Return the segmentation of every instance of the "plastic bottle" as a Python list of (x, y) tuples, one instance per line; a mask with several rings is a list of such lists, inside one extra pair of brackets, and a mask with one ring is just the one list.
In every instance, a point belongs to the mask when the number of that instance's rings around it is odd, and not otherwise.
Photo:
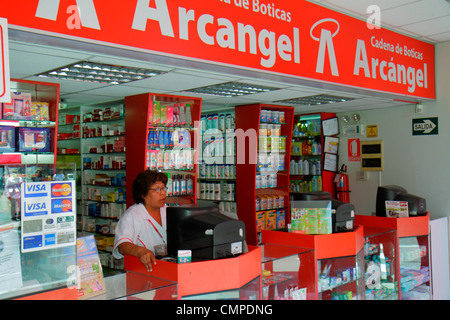
[(166, 187), (168, 188), (167, 192), (167, 196), (169, 196), (169, 197), (173, 195), (173, 181), (170, 173), (167, 173), (168, 177), (167, 183)]
[(180, 183), (179, 179), (177, 175), (175, 175), (173, 181), (173, 195), (175, 196), (180, 194)]
[(191, 137), (189, 132), (186, 128), (184, 131), (184, 145), (186, 148), (190, 148), (191, 146)]
[(180, 193), (181, 195), (185, 195), (187, 191), (187, 177), (185, 177), (181, 176), (180, 179)]
[(315, 140), (312, 144), (311, 150), (311, 154), (313, 155), (317, 155), (317, 143)]
[(296, 165), (297, 165), (296, 161), (292, 159), (290, 162), (290, 173), (291, 175), (296, 174), (297, 174)]
[(322, 191), (323, 187), (322, 177), (320, 176), (318, 176), (317, 181), (317, 191)]
[(318, 191), (317, 184), (317, 178), (318, 177), (314, 176), (311, 181), (311, 191), (316, 192), (314, 191)]
[(193, 181), (193, 180), (191, 175), (187, 175), (187, 194), (194, 194)]
[(310, 171), (309, 166), (309, 162), (306, 158), (303, 162), (302, 174), (307, 175), (308, 175)]
[(160, 147), (164, 145), (164, 133), (165, 132), (161, 131), (159, 132), (158, 133), (158, 146)]

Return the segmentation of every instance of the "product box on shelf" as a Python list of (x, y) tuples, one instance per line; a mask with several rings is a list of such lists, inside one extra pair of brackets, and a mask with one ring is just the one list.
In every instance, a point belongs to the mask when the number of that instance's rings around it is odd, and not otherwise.
[(31, 120), (31, 93), (13, 92), (11, 94), (11, 102), (7, 103), (3, 103), (3, 116), (2, 114), (3, 119), (24, 119)]
[(0, 152), (14, 152), (16, 147), (15, 142), (15, 127), (9, 126), (0, 126)]
[(31, 152), (35, 151), (44, 152), (50, 152), (50, 128), (35, 128), (17, 127), (16, 130), (16, 151), (23, 152)]
[(47, 102), (32, 102), (31, 105), (30, 119), (34, 120), (38, 120), (49, 121), (49, 103)]

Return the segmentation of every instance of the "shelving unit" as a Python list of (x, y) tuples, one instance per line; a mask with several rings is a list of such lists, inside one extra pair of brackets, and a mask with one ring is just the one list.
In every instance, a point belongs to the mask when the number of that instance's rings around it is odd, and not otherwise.
[[(28, 97), (14, 96), (12, 98), (18, 98), (19, 104), (13, 101), (9, 104), (3, 103), (0, 125), (2, 126), (2, 131), (7, 128), (11, 128), (11, 133), (8, 133), (9, 137), (1, 141), (12, 150), (3, 150), (0, 154), (0, 164), (47, 164), (56, 162), (58, 123), (59, 84), (23, 80), (11, 79), (11, 91), (17, 93), (25, 93)], [(13, 145), (11, 139), (15, 138), (15, 131), (19, 128), (43, 129), (40, 139), (47, 139), (49, 134), (50, 144), (47, 151), (40, 151), (38, 146), (39, 142), (35, 141), (35, 146), (30, 145), (30, 140), (21, 147), (26, 147), (26, 151), (21, 151), (15, 147), (18, 141)]]
[(320, 113), (295, 115), (293, 127), (290, 172), (290, 191), (292, 195), (303, 192), (320, 191), (328, 191), (334, 200), (336, 197), (336, 189), (334, 181), (336, 173), (329, 171), (323, 170), (324, 156), (325, 137), (322, 130), (322, 121), (336, 117), (336, 114), (322, 112)]
[(103, 266), (118, 269), (123, 269), (123, 260), (113, 259), (111, 253), (114, 240), (114, 229), (120, 217), (126, 208), (125, 193), (126, 184), (125, 173), (125, 130), (123, 101), (118, 101), (98, 105), (74, 107), (60, 110), (59, 124), (61, 122), (61, 131), (58, 136), (58, 162), (63, 163), (68, 161), (77, 163), (77, 191), (80, 202), (77, 214), (77, 227), (80, 236), (94, 234), (96, 240), (100, 258)]
[[(168, 174), (170, 179), (168, 183), (169, 190), (166, 201), (169, 205), (196, 203), (197, 187), (197, 165), (201, 104), (201, 99), (188, 97), (149, 93), (125, 97), (125, 119), (126, 141), (131, 144), (126, 153), (126, 176), (128, 181), (126, 191), (127, 197), (126, 202), (127, 206), (134, 205), (132, 194), (132, 184), (138, 173), (148, 168), (160, 170)], [(174, 188), (177, 176), (185, 176), (192, 181), (192, 191), (184, 193)], [(161, 118), (161, 108), (166, 116)], [(183, 135), (183, 140), (174, 138)], [(166, 136), (166, 140), (161, 140), (158, 138)], [(182, 158), (183, 154), (187, 157), (183, 162)], [(190, 137), (185, 139), (187, 131)]]
[(201, 126), (199, 144), (197, 182), (197, 198), (198, 202), (214, 202), (218, 204), (220, 212), (231, 217), (237, 218), (236, 193), (236, 158), (234, 108), (233, 110), (223, 111), (219, 113), (209, 113), (201, 115)]
[[(82, 171), (81, 156), (81, 116), (82, 118), (81, 110), (81, 106), (68, 108), (59, 109), (58, 126), (57, 149), (57, 158), (56, 163), (59, 165), (63, 165), (67, 163), (74, 163), (76, 172), (75, 177), (76, 182), (77, 200), (82, 201), (81, 182)], [(81, 208), (81, 203), (77, 208), (77, 209)]]
[[(236, 172), (236, 199), (239, 219), (245, 223), (246, 231), (247, 244), (256, 245), (260, 242), (259, 237), (261, 229), (282, 229), (290, 221), (289, 204), (289, 166), (294, 109), (293, 107), (287, 107), (263, 104), (253, 104), (242, 106), (236, 106), (235, 111), (236, 138), (237, 156), (236, 161), (237, 165)], [(261, 208), (261, 203), (257, 204), (258, 199), (268, 200), (272, 199), (272, 207), (275, 198), (278, 198), (278, 207), (270, 209), (263, 204)], [(267, 121), (266, 111), (274, 112), (281, 112), (284, 119), (272, 120)], [(262, 180), (257, 184), (257, 178)], [(268, 132), (270, 124), (270, 135)]]

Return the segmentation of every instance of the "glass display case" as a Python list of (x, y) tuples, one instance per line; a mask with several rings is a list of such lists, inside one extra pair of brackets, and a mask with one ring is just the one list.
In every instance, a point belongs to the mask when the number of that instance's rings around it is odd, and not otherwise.
[(240, 288), (205, 293), (185, 296), (181, 297), (182, 300), (260, 300), (261, 277), (258, 276)]
[(105, 293), (91, 298), (88, 300), (177, 300), (177, 284), (171, 281), (133, 272), (119, 272), (116, 274), (104, 278), (104, 282), (106, 290)]
[(205, 300), (228, 299), (251, 300), (259, 300), (261, 297), (261, 248), (254, 246), (248, 246), (248, 251), (235, 257), (218, 259), (192, 261), (188, 263), (177, 263), (173, 258), (159, 260), (149, 273), (142, 263), (137, 257), (129, 255), (124, 255), (124, 269), (130, 271), (159, 278), (164, 279), (177, 283), (177, 294), (179, 300), (184, 299), (194, 300), (198, 299)]
[(400, 266), (401, 300), (430, 300), (431, 298), (429, 250), (428, 236), (413, 236), (409, 237), (403, 237), (399, 238)]
[(333, 258), (321, 259), (317, 261), (318, 294), (319, 300), (364, 300), (364, 251), (362, 250), (355, 256), (350, 256)]
[(429, 234), (430, 230), (429, 223), (429, 211), (425, 215), (421, 216), (397, 218), (362, 215), (355, 215), (355, 224), (366, 227), (388, 228), (396, 231), (398, 251), (397, 259), (399, 288), (398, 295), (398, 299), (405, 300), (426, 300), (431, 299), (431, 284), (430, 277), (431, 271), (429, 249)]
[[(22, 214), (21, 209), (22, 196), (21, 187), (22, 183), (58, 180), (71, 180), (75, 174), (75, 165), (66, 164), (62, 167), (52, 164), (13, 164), (0, 167), (0, 175), (1, 179), (0, 186), (0, 299), (7, 299), (24, 297), (45, 291), (65, 289), (76, 285), (76, 276), (73, 271), (77, 264), (75, 239), (71, 238), (70, 244), (63, 246), (49, 246), (45, 248), (36, 248), (32, 251), (24, 250), (22, 243), (26, 240), (22, 230), (21, 221)], [(49, 229), (55, 226), (55, 219), (37, 219), (26, 225), (27, 229), (34, 228), (30, 231), (42, 230), (47, 236), (52, 233)], [(50, 237), (46, 237), (46, 244), (56, 239)], [(31, 205), (36, 208), (40, 203), (34, 201)], [(76, 298), (76, 290), (71, 290), (75, 292), (72, 298)], [(57, 238), (62, 241), (60, 234)], [(57, 226), (61, 226), (60, 221)]]
[(312, 249), (294, 247), (272, 244), (260, 244), (262, 251), (262, 300), (305, 300), (314, 299), (315, 295), (314, 274), (314, 255)]
[(389, 229), (366, 226), (364, 228), (364, 252), (365, 274), (365, 287), (366, 285), (365, 296), (365, 300), (398, 300), (399, 296), (398, 288), (399, 280), (398, 255), (398, 249), (397, 232), (393, 229)]

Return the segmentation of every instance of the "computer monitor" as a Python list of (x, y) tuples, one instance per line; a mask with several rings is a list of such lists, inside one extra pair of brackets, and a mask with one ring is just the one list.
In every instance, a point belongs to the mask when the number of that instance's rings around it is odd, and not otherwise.
[(394, 212), (396, 210), (389, 210), (389, 208), (386, 208), (386, 201), (402, 201), (408, 203), (408, 216), (422, 216), (426, 214), (426, 200), (418, 196), (407, 193), (406, 189), (400, 186), (396, 185), (386, 185), (384, 186), (379, 186), (377, 190), (376, 203), (376, 216), (386, 217), (391, 216), (388, 211)]
[(179, 250), (191, 250), (192, 254), (191, 257), (193, 261), (198, 260), (206, 260), (233, 257), (245, 252), (245, 224), (241, 221), (230, 218), (220, 213), (217, 204), (190, 204), (179, 206), (167, 207), (167, 247), (168, 255), (172, 257), (177, 257)]

